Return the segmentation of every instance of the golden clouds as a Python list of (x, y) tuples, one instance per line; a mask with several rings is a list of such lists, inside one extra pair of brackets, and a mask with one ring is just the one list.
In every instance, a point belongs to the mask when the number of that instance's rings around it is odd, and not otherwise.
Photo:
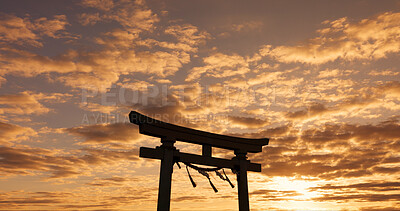
[(89, 13), (91, 14), (85, 13), (83, 13), (79, 15), (79, 21), (83, 26), (92, 25), (93, 25), (102, 20), (99, 13)]
[(90, 7), (105, 11), (109, 11), (111, 9), (115, 6), (113, 0), (83, 0), (81, 3), (82, 5), (86, 7)]
[(53, 19), (49, 19), (44, 17), (32, 20), (28, 17), (24, 18), (25, 19), (12, 15), (3, 15), (0, 19), (0, 44), (11, 43), (15, 43), (20, 45), (25, 44), (31, 45), (37, 47), (42, 47), (43, 43), (41, 42), (42, 36), (45, 36), (53, 38), (62, 38), (66, 37), (75, 38), (65, 31), (68, 23), (65, 15), (56, 15)]
[[(13, 75), (29, 77), (50, 73), (61, 73), (53, 78), (68, 86), (82, 88), (94, 87), (103, 91), (124, 76), (134, 73), (141, 73), (157, 76), (161, 78), (172, 75), (184, 65), (190, 62), (191, 54), (196, 53), (199, 45), (209, 38), (209, 34), (190, 24), (160, 26), (156, 33), (161, 33), (166, 37), (171, 36), (175, 39), (156, 39), (141, 36), (141, 32), (153, 33), (159, 20), (157, 16), (141, 1), (132, 2), (128, 1), (120, 1), (112, 3), (112, 1), (86, 1), (81, 4), (86, 7), (95, 7), (101, 11), (93, 14), (85, 13), (80, 16), (82, 24), (87, 25), (97, 23), (119, 22), (120, 26), (93, 38), (97, 50), (92, 50), (87, 46), (78, 50), (68, 49), (56, 56), (43, 56), (27, 50), (21, 50), (6, 46), (0, 48), (1, 55), (0, 79), (7, 75)], [(55, 19), (39, 18), (31, 23), (27, 24), (24, 19), (13, 16), (3, 23), (4, 32), (12, 22), (17, 22), (21, 25), (16, 33), (25, 35), (8, 37), (9, 33), (4, 33), (3, 40), (8, 41), (12, 38), (14, 42), (29, 42), (42, 47), (44, 43), (40, 42), (43, 37), (59, 38), (67, 35), (65, 31), (66, 19), (65, 15), (57, 15)], [(35, 31), (29, 27), (24, 25), (32, 25), (36, 27)], [(28, 33), (27, 29), (33, 31)], [(10, 24), (6, 25), (8, 20)]]
[(101, 37), (97, 37), (95, 42), (101, 45), (104, 45), (111, 48), (111, 47), (118, 48), (131, 48), (137, 43), (133, 42), (138, 38), (138, 34), (134, 34), (124, 30), (117, 28), (109, 32), (103, 33), (105, 34)]
[[(333, 138), (327, 137), (328, 133), (317, 133), (313, 140), (308, 139), (304, 149), (296, 149), (295, 145), (288, 143), (286, 144), (291, 146), (289, 150), (285, 149), (271, 149), (264, 155), (262, 159), (268, 162), (263, 165), (263, 173), (269, 176), (308, 176), (316, 178), (329, 180), (335, 178), (357, 178), (368, 177), (374, 174), (377, 176), (382, 175), (390, 176), (391, 174), (399, 171), (397, 166), (386, 167), (386, 171), (381, 170), (380, 166), (385, 164), (385, 159), (392, 153), (396, 153), (396, 151), (386, 152), (387, 148), (375, 150), (362, 147), (361, 142), (359, 146), (349, 146), (348, 141), (340, 141), (343, 140), (349, 140), (347, 134), (338, 134)], [(303, 142), (294, 142), (298, 145)], [(316, 148), (312, 147), (312, 141)]]
[(116, 164), (116, 162), (131, 161), (138, 161), (138, 151), (136, 148), (127, 150), (125, 149), (116, 149), (112, 150), (99, 148), (95, 149), (88, 148), (80, 150), (73, 150), (69, 152), (60, 149), (54, 150), (16, 145), (12, 147), (0, 146), (0, 173), (4, 175), (38, 175), (53, 179), (69, 177), (76, 177), (80, 175), (87, 175), (96, 170), (95, 166), (109, 165)]
[[(207, 32), (203, 31), (201, 31), (196, 27), (190, 24), (186, 24), (182, 25), (172, 25), (165, 29), (165, 33), (173, 36), (176, 37), (179, 43), (176, 45), (177, 47), (171, 49), (179, 49), (188, 52), (197, 52), (197, 48), (196, 47), (200, 44), (204, 43), (210, 36)], [(160, 46), (168, 48), (167, 46), (173, 44), (164, 43), (166, 42), (161, 42)]]
[(234, 24), (232, 25), (232, 29), (235, 31), (241, 31), (254, 30), (262, 27), (263, 23), (264, 22), (258, 21), (247, 21), (249, 22), (245, 22), (238, 24)]
[(32, 53), (28, 51), (13, 49), (8, 47), (0, 48), (3, 57), (0, 57), (0, 61), (3, 63), (0, 67), (0, 74), (4, 76), (8, 74), (27, 77), (32, 77), (43, 73), (50, 72), (58, 72), (62, 73), (71, 72), (76, 70), (76, 64), (72, 61), (76, 55), (76, 51), (68, 51), (64, 54), (60, 55), (55, 58), (51, 58)]
[(0, 22), (0, 29), (1, 37), (0, 37), (3, 42), (5, 41), (12, 42), (26, 42), (31, 44), (32, 45), (40, 46), (40, 44), (37, 40), (38, 38), (36, 34), (29, 29), (29, 28), (31, 24), (27, 20), (25, 23), (24, 19), (14, 16), (9, 15), (7, 16), (3, 16), (1, 21)]
[(248, 117), (230, 116), (228, 118), (231, 122), (232, 124), (247, 128), (259, 128), (264, 126), (268, 124), (269, 123), (265, 120), (260, 119), (256, 118)]
[(46, 98), (46, 96), (42, 94), (37, 94), (26, 91), (24, 92), (18, 94), (0, 95), (0, 105), (2, 105), (2, 108), (0, 108), (0, 115), (11, 114), (17, 115), (32, 114), (41, 114), (46, 113), (50, 111), (51, 110), (43, 105), (38, 101)]
[[(314, 204), (317, 209), (331, 209), (351, 208), (355, 202), (369, 208), (374, 207), (374, 201), (386, 203), (380, 207), (398, 206), (389, 187), (398, 185), (400, 138), (398, 117), (400, 101), (398, 59), (400, 30), (398, 13), (383, 13), (368, 17), (371, 12), (342, 13), (338, 16), (320, 24), (326, 17), (335, 17), (327, 12), (301, 22), (299, 34), (291, 30), (290, 21), (301, 13), (269, 13), (255, 14), (236, 10), (233, 18), (226, 14), (232, 7), (210, 7), (209, 3), (197, 2), (193, 12), (181, 2), (178, 7), (174, 2), (112, 0), (86, 0), (56, 10), (51, 8), (25, 15), (23, 6), (0, 17), (0, 83), (2, 87), (0, 98), (0, 174), (8, 177), (0, 181), (11, 192), (0, 192), (0, 206), (4, 209), (64, 209), (153, 209), (156, 199), (158, 163), (138, 159), (138, 145), (154, 145), (155, 141), (140, 136), (135, 125), (124, 123), (125, 111), (133, 109), (162, 120), (203, 130), (239, 136), (268, 137), (271, 141), (262, 154), (249, 155), (250, 160), (263, 164), (263, 174), (249, 174), (252, 209), (312, 209), (302, 203)], [(183, 209), (203, 209), (235, 208), (234, 193), (230, 190), (214, 198), (205, 196), (209, 188), (191, 190), (189, 181), (177, 179), (175, 189), (177, 193), (172, 201)], [(45, 192), (54, 190), (54, 184), (41, 182), (37, 178), (51, 180), (65, 193)], [(200, 146), (183, 146), (177, 143), (179, 150), (197, 151)], [(25, 175), (27, 186), (19, 189), (20, 175)], [(174, 178), (186, 178), (185, 171), (174, 171)], [(311, 38), (296, 44), (300, 35)], [(216, 155), (231, 156), (226, 152), (216, 150)], [(95, 120), (95, 125), (78, 124)], [(86, 97), (89, 102), (83, 106), (81, 100)], [(252, 3), (240, 4), (243, 9)], [(23, 196), (18, 195), (17, 190), (23, 190)], [(318, 28), (314, 33), (305, 30)]]
[(187, 76), (186, 81), (192, 81), (199, 78), (204, 75), (204, 76), (211, 77), (220, 78), (244, 74), (250, 71), (249, 66), (247, 62), (244, 58), (237, 54), (229, 55), (224, 54), (220, 53), (216, 53), (203, 59), (205, 66), (193, 68), (189, 73), (188, 78)]
[(366, 19), (353, 23), (344, 18), (332, 21), (325, 21), (324, 24), (330, 25), (326, 28), (318, 30), (319, 36), (295, 46), (281, 46), (273, 47), (269, 45), (263, 47), (261, 52), (263, 56), (270, 56), (278, 61), (286, 63), (295, 62), (314, 64), (320, 64), (334, 61), (337, 59), (348, 61), (361, 60), (374, 60), (386, 57), (389, 53), (395, 53), (400, 51), (400, 46), (399, 42), (400, 30), (399, 24), (400, 18), (400, 13), (385, 13), (370, 19)]
[(53, 17), (55, 18), (53, 19), (48, 19), (44, 17), (39, 18), (34, 21), (34, 30), (39, 32), (42, 36), (43, 35), (53, 38), (61, 38), (67, 35), (64, 31), (64, 35), (59, 33), (66, 29), (66, 25), (70, 25), (68, 23), (65, 15), (57, 15)]
[(24, 127), (12, 124), (1, 122), (0, 123), (0, 144), (4, 145), (9, 145), (13, 142), (28, 139), (29, 136), (34, 136), (38, 134), (31, 128), (25, 127)]
[[(65, 160), (60, 157), (56, 157), (52, 156), (53, 153), (49, 150), (42, 149), (36, 148), (18, 148), (0, 147), (0, 157), (4, 158), (0, 160), (0, 171), (4, 173), (13, 174), (30, 174), (32, 170), (49, 171), (53, 172), (53, 177), (59, 177), (70, 176), (78, 173), (76, 171), (72, 170), (74, 167), (68, 165), (64, 165)], [(71, 164), (77, 160), (70, 160)]]
[(150, 31), (154, 29), (154, 24), (159, 21), (159, 19), (156, 14), (153, 13), (152, 10), (147, 8), (144, 1), (128, 1), (122, 0), (113, 2), (112, 0), (86, 0), (81, 3), (82, 6), (87, 7), (91, 7), (100, 10), (100, 12), (92, 13), (84, 13), (80, 15), (80, 20), (81, 24), (86, 25), (92, 25), (99, 22), (108, 22), (113, 21), (117, 22), (127, 30), (133, 33), (139, 33), (143, 31)]
[[(64, 103), (70, 99), (72, 95), (70, 94), (53, 93), (49, 94), (43, 93), (38, 93), (29, 91), (26, 91), (15, 94), (8, 94), (0, 95), (0, 121), (11, 122), (23, 122), (27, 123), (32, 121), (32, 115), (41, 115), (50, 113), (55, 111), (48, 105), (53, 105), (57, 103)], [(35, 134), (32, 130), (31, 133), (33, 135)]]
[(72, 134), (85, 138), (85, 141), (89, 143), (101, 143), (122, 142), (131, 142), (134, 140), (138, 140), (139, 136), (138, 132), (133, 132), (138, 130), (135, 125), (128, 123), (115, 123), (113, 124), (107, 124), (87, 125), (71, 128), (66, 129), (66, 131)]

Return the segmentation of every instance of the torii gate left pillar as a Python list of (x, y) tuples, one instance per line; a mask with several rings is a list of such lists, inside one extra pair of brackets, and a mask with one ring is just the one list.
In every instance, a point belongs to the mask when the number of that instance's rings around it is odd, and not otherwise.
[(236, 159), (238, 160), (239, 164), (237, 171), (238, 194), (239, 204), (239, 210), (242, 211), (249, 211), (249, 202), (248, 189), (247, 168), (248, 162), (246, 155), (248, 153), (237, 151), (235, 151)]
[(163, 153), (163, 157), (161, 160), (159, 184), (158, 200), (157, 209), (158, 211), (165, 210), (170, 210), (171, 187), (172, 176), (173, 170), (174, 160), (173, 155), (174, 157), (174, 152), (176, 149), (174, 146), (175, 140), (170, 138), (164, 138), (162, 139), (161, 140), (162, 144), (159, 148), (161, 149)]

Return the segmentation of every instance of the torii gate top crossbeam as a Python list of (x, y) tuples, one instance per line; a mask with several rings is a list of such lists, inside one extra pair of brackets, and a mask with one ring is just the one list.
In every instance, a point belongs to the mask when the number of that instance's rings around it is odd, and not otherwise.
[(212, 133), (193, 129), (180, 126), (168, 123), (158, 120), (149, 117), (141, 114), (135, 111), (131, 111), (129, 115), (130, 121), (132, 123), (139, 125), (140, 133), (161, 138), (173, 138), (180, 141), (196, 144), (205, 145), (238, 151), (245, 153), (250, 152), (254, 153), (261, 152), (264, 145), (268, 145), (269, 139), (267, 138), (256, 139), (246, 138), (242, 138), (217, 134)]

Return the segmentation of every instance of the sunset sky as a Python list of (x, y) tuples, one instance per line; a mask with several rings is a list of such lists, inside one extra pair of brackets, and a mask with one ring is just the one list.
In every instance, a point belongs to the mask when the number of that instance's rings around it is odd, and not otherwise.
[[(160, 139), (138, 134), (138, 127), (128, 122), (128, 114), (132, 110), (175, 124), (216, 133), (251, 138), (270, 138), (269, 145), (263, 148), (263, 152), (249, 155), (250, 161), (262, 164), (262, 173), (249, 172), (249, 194), (251, 210), (400, 210), (400, 1), (389, 0), (381, 1), (357, 0), (348, 1), (292, 0), (217, 1), (213, 0), (187, 1), (73, 0), (1, 0), (0, 5), (0, 210), (43, 210), (156, 210), (160, 160), (138, 158), (138, 151), (140, 146), (155, 147), (160, 145)], [(238, 210), (237, 191), (212, 173), (211, 179), (220, 192), (214, 193), (206, 178), (193, 170), (192, 175), (198, 186), (193, 188), (184, 168), (174, 166), (171, 205), (171, 210)], [(181, 152), (201, 153), (201, 146), (176, 142)], [(232, 151), (213, 149), (213, 156), (229, 158), (234, 156)], [(226, 170), (231, 180), (236, 182), (236, 177), (230, 170)]]

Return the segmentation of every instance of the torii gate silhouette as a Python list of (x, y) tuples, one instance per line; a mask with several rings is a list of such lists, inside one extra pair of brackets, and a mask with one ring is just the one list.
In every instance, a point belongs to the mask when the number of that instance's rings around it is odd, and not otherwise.
[[(129, 115), (130, 122), (139, 125), (139, 133), (160, 138), (162, 145), (155, 148), (140, 147), (140, 157), (157, 159), (161, 159), (157, 211), (170, 211), (171, 183), (174, 162), (180, 162), (211, 166), (215, 167), (231, 169), (236, 172), (237, 177), (238, 189), (239, 211), (249, 211), (249, 199), (248, 192), (247, 171), (261, 172), (261, 164), (251, 163), (246, 156), (248, 152), (255, 153), (262, 152), (262, 147), (269, 144), (269, 138), (255, 139), (241, 138), (211, 133), (184, 127), (160, 121), (141, 114), (135, 111), (131, 111)], [(180, 152), (174, 146), (175, 141), (180, 141), (202, 145), (202, 155), (198, 155)], [(224, 148), (225, 149), (234, 150), (235, 157), (231, 159), (225, 159), (212, 157), (212, 147)]]

